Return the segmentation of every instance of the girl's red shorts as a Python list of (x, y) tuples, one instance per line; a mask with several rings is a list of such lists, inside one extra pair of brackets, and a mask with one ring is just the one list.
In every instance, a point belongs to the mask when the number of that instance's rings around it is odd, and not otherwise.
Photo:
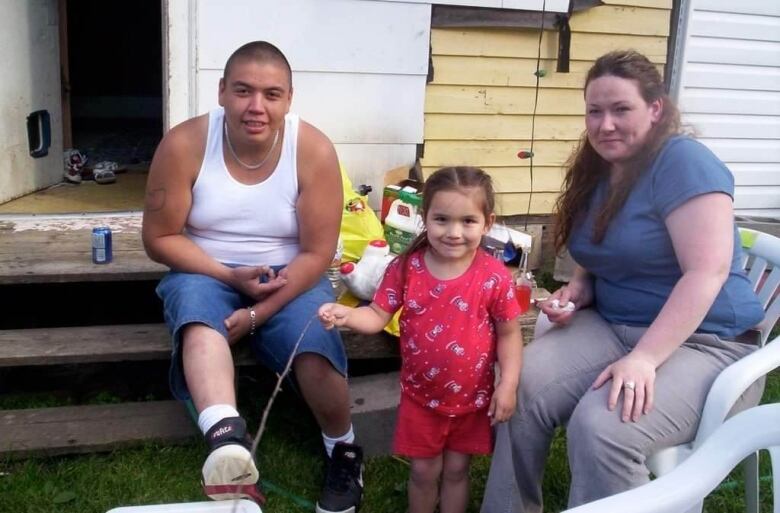
[(402, 394), (398, 411), (394, 439), (394, 453), (408, 457), (427, 458), (438, 456), (445, 449), (465, 454), (492, 454), (493, 435), (487, 408), (463, 415), (452, 417), (440, 414), (421, 405)]

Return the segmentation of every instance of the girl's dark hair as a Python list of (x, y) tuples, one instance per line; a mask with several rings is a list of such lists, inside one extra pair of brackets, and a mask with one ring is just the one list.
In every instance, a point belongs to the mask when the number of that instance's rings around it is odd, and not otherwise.
[[(648, 104), (657, 100), (661, 100), (661, 117), (651, 129), (644, 148), (632, 162), (618, 183), (612, 184), (608, 197), (597, 213), (592, 241), (597, 244), (602, 242), (611, 221), (622, 207), (638, 178), (669, 137), (681, 132), (679, 111), (667, 94), (662, 78), (657, 68), (647, 57), (633, 50), (622, 50), (608, 53), (600, 57), (590, 69), (586, 77), (584, 91), (593, 80), (605, 76), (612, 76), (635, 81), (643, 100)], [(567, 171), (562, 186), (562, 192), (555, 204), (556, 225), (555, 248), (559, 252), (565, 247), (575, 225), (585, 213), (594, 190), (601, 179), (609, 175), (610, 164), (597, 153), (590, 143), (585, 130), (582, 135), (578, 145), (565, 165)]]
[[(425, 182), (423, 189), (422, 212), (423, 220), (429, 210), (434, 197), (439, 191), (461, 191), (465, 189), (474, 188), (480, 189), (483, 193), (482, 210), (487, 222), (494, 212), (495, 204), (495, 193), (490, 175), (481, 169), (468, 166), (444, 167), (433, 173)], [(402, 271), (405, 279), (406, 266), (409, 255), (418, 250), (428, 246), (427, 231), (424, 229), (399, 257)]]

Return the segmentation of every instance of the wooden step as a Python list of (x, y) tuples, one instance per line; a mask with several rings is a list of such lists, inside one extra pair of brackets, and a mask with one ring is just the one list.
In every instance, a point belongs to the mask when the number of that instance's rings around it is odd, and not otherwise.
[[(170, 359), (170, 336), (164, 323), (77, 327), (0, 330), (0, 367), (31, 366), (65, 364), (157, 360)], [(364, 335), (343, 329), (341, 333), (348, 357), (352, 360), (399, 357), (398, 339), (384, 332), (374, 335)], [(520, 317), (520, 321), (524, 343), (530, 342), (538, 313), (537, 308), (533, 307)], [(248, 346), (240, 343), (234, 351), (238, 363), (244, 364), (253, 362)]]
[(103, 451), (136, 445), (151, 441), (171, 443), (181, 443), (190, 441), (199, 434), (184, 405), (175, 401), (153, 401), (148, 402), (40, 408), (41, 409), (8, 410), (0, 411), (0, 428), (3, 434), (0, 438), (0, 454), (11, 458)]
[[(0, 411), (0, 429), (4, 435), (0, 439), (0, 456), (15, 458), (105, 451), (137, 445), (146, 442), (185, 443), (200, 435), (183, 404), (175, 401), (150, 401), (103, 405), (89, 405)], [(398, 372), (350, 378), (351, 410), (353, 425), (366, 455), (389, 454), (400, 392)]]
[[(171, 349), (170, 335), (165, 324), (133, 324), (124, 325), (8, 330), (0, 331), (0, 367), (30, 366), (64, 364), (156, 360), (170, 359)], [(397, 339), (385, 333), (368, 336), (348, 331), (341, 333), (349, 359), (393, 358), (399, 355)], [(239, 344), (235, 352), (237, 362), (245, 364), (254, 362), (247, 344)]]
[[(164, 360), (170, 358), (170, 337), (164, 323), (150, 324), (111, 325), (101, 326), (7, 330), (0, 331), (0, 367), (153, 360)], [(348, 357), (354, 359), (394, 358), (399, 356), (398, 339), (383, 332), (375, 335), (364, 335), (342, 329), (342, 337)], [(531, 340), (538, 312), (533, 306), (520, 319), (523, 339), (526, 344)], [(235, 351), (237, 363), (252, 363), (252, 358), (247, 344), (240, 344)], [(534, 291), (534, 298), (542, 298), (550, 295), (545, 289), (538, 289)]]
[[(151, 260), (145, 254), (140, 233), (141, 219), (139, 215), (128, 217), (89, 218), (17, 219), (0, 219), (0, 284), (21, 284), (141, 280), (158, 280), (165, 274), (168, 268)], [(93, 264), (91, 258), (91, 226), (109, 225), (113, 231), (113, 262), (102, 265)]]
[[(183, 404), (175, 401), (154, 401), (105, 405), (90, 405), (21, 410), (8, 410), (0, 412), (0, 428), (4, 434), (0, 441), (0, 456), (12, 458), (106, 451), (153, 441), (172, 443), (184, 443), (198, 437), (199, 433)], [(400, 397), (399, 374), (394, 372), (350, 379), (351, 410), (352, 422), (359, 442), (368, 456), (390, 454), (397, 407)]]

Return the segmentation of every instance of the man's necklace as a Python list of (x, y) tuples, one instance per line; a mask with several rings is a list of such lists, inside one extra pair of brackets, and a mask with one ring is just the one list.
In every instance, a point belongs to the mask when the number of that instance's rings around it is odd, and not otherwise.
[(275, 133), (272, 145), (263, 159), (257, 164), (251, 165), (247, 164), (240, 159), (236, 153), (233, 147), (229, 136), (226, 121), (223, 125), (225, 137), (229, 151), (234, 159), (243, 167), (250, 170), (255, 170), (261, 167), (269, 158), (273, 152), (278, 141), (279, 133), (278, 128)]

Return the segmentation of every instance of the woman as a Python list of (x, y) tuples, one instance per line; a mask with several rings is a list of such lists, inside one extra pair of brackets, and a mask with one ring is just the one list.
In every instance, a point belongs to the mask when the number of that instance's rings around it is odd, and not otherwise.
[(554, 428), (566, 425), (569, 462), (572, 476), (569, 508), (639, 486), (650, 479), (644, 459), (659, 449), (692, 440), (710, 384), (722, 369), (755, 349), (750, 329), (762, 319), (763, 311), (739, 265), (740, 247), (732, 212), (733, 178), (728, 169), (705, 146), (680, 134), (679, 113), (666, 94), (660, 74), (647, 57), (632, 51), (620, 51), (601, 56), (590, 70), (585, 82), (586, 131), (569, 163), (562, 194), (557, 203), (557, 249), (567, 248), (578, 265), (569, 284), (558, 291), (540, 307), (554, 326), (527, 347), (518, 392), (518, 408), (507, 426), (499, 430), (482, 513), (542, 511), (542, 473)]

